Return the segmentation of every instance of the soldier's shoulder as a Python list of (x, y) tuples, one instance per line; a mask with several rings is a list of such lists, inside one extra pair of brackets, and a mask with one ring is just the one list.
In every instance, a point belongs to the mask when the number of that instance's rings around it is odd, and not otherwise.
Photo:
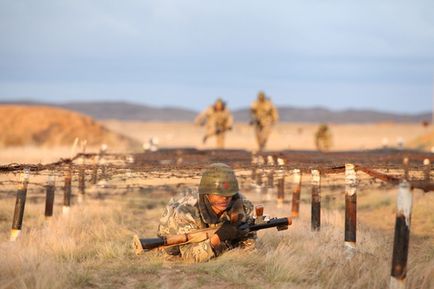
[(214, 113), (214, 107), (212, 106), (210, 106), (206, 108), (206, 109), (202, 112), (206, 114), (210, 114)]
[(266, 103), (266, 105), (274, 107), (274, 105), (271, 99), (267, 99), (265, 103)]
[(164, 235), (180, 233), (184, 233), (199, 226), (200, 222), (200, 215), (198, 207), (198, 193), (194, 190), (190, 190), (192, 191), (182, 192), (175, 197), (171, 199), (161, 215), (159, 228), (158, 231), (160, 235)]
[(172, 198), (168, 205), (172, 208), (173, 212), (179, 215), (180, 214), (196, 214), (198, 211), (198, 202), (199, 198), (198, 191), (194, 189), (190, 188), (183, 188), (178, 194), (176, 197)]

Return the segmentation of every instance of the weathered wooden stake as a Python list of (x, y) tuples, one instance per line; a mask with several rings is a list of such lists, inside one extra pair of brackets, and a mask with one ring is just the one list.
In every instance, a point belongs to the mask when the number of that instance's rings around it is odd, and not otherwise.
[(275, 172), (274, 167), (274, 160), (273, 156), (269, 155), (267, 158), (267, 167), (268, 165), (267, 174), (267, 184), (266, 188), (267, 196), (267, 200), (271, 200), (273, 192), (274, 192), (274, 176)]
[(273, 189), (274, 187), (274, 172), (275, 174), (274, 170), (270, 170), (268, 173), (267, 181), (267, 185), (269, 189)]
[(282, 207), (284, 202), (285, 194), (284, 189), (285, 191), (285, 170), (284, 166), (285, 164), (283, 159), (279, 158), (277, 161), (279, 167), (276, 171), (277, 183), (277, 205), (278, 207)]
[(357, 178), (354, 164), (345, 164), (346, 183), (345, 206), (345, 246), (352, 251), (356, 246), (356, 235), (357, 213), (357, 196), (356, 192), (357, 182)]
[(256, 191), (258, 194), (263, 193), (264, 189), (264, 184), (263, 180), (264, 174), (265, 171), (263, 165), (264, 167), (265, 162), (263, 157), (262, 156), (258, 156), (257, 159), (258, 160), (256, 174)]
[(15, 241), (19, 236), (21, 232), (24, 213), (26, 199), (28, 183), (29, 179), (29, 173), (30, 173), (28, 169), (24, 169), (20, 176), (20, 182), (21, 182), (17, 191), (17, 194), (15, 207), (14, 214), (10, 236), (10, 241)]
[(107, 180), (107, 176), (106, 171), (107, 170), (106, 163), (105, 155), (106, 155), (108, 147), (107, 144), (102, 144), (100, 148), (99, 157), (99, 164), (101, 168), (101, 179), (103, 180)]
[(70, 210), (71, 202), (71, 198), (72, 190), (71, 192), (72, 174), (72, 166), (70, 166), (65, 170), (64, 177), (64, 197), (63, 214), (68, 214)]
[(298, 218), (299, 214), (300, 201), (301, 183), (302, 176), (301, 175), (301, 171), (298, 169), (294, 169), (293, 172), (293, 184), (292, 203), (292, 208), (291, 212), (292, 218)]
[(78, 181), (79, 189), (78, 202), (81, 203), (82, 203), (85, 195), (85, 189), (86, 191), (85, 184), (85, 159), (83, 156), (82, 160), (82, 164), (79, 169)]
[(94, 159), (94, 163), (92, 173), (92, 184), (97, 184), (98, 180), (98, 157), (95, 157)]
[(404, 175), (404, 179), (407, 180), (409, 180), (409, 158), (407, 157), (406, 156), (403, 160)]
[(251, 166), (252, 166), (251, 176), (252, 184), (254, 184), (256, 180), (257, 163), (258, 161), (256, 155), (257, 154), (252, 154)]
[(255, 206), (255, 210), (256, 218), (255, 223), (258, 224), (263, 223), (264, 221), (264, 214), (263, 216), (264, 210), (264, 206), (261, 204)]
[(400, 185), (397, 198), (397, 208), (395, 228), (391, 276), (390, 289), (404, 289), (405, 285), (407, 269), (407, 263), (409, 247), (410, 231), (412, 204), (412, 199), (413, 195), (408, 182), (404, 180)]
[(321, 182), (320, 172), (317, 170), (313, 170), (311, 171), (312, 175), (312, 192), (311, 213), (311, 229), (314, 231), (320, 231), (321, 217), (320, 184)]
[(425, 159), (423, 163), (424, 165), (424, 180), (425, 182), (429, 182), (430, 180), (431, 164), (429, 159)]
[(79, 190), (78, 201), (80, 204), (83, 200), (85, 195), (85, 170), (82, 166), (79, 170), (79, 174), (78, 178), (79, 184)]
[(258, 187), (262, 187), (263, 183), (263, 176), (262, 171), (260, 168), (257, 172), (256, 179), (256, 184)]
[(53, 174), (51, 172), (50, 175), (49, 174), (46, 188), (46, 196), (45, 211), (45, 215), (46, 219), (48, 219), (53, 216), (53, 210), (55, 194), (55, 178)]

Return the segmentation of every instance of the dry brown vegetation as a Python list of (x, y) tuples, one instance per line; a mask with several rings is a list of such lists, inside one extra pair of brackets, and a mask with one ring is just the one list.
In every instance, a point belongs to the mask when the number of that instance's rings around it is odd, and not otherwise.
[[(370, 184), (364, 175), (359, 192), (359, 211), (358, 249), (353, 258), (348, 258), (343, 245), (343, 176), (337, 175), (325, 178), (323, 182), (323, 208), (321, 233), (311, 232), (309, 218), (309, 185), (303, 186), (301, 216), (287, 231), (279, 232), (273, 230), (261, 231), (256, 251), (233, 250), (210, 262), (201, 264), (184, 264), (179, 261), (165, 261), (152, 251), (141, 256), (134, 256), (131, 246), (131, 239), (134, 234), (149, 237), (155, 236), (159, 216), (164, 205), (177, 191), (176, 185), (168, 185), (164, 179), (143, 179), (138, 176), (129, 178), (127, 183), (141, 185), (136, 190), (128, 191), (111, 188), (89, 188), (87, 201), (81, 205), (75, 204), (69, 216), (61, 216), (62, 193), (60, 187), (56, 194), (55, 217), (48, 223), (43, 218), (43, 192), (29, 186), (29, 200), (27, 204), (22, 238), (16, 243), (7, 242), (13, 211), (13, 190), (0, 199), (0, 282), (0, 288), (210, 288), (386, 288), (389, 283), (396, 188), (386, 187), (382, 183)], [(432, 215), (434, 196), (416, 190), (412, 230), (408, 278), (408, 288), (434, 288), (434, 220)], [(251, 189), (249, 183), (242, 183), (243, 192), (256, 203), (264, 203), (266, 213), (284, 217), (289, 214), (290, 205), (287, 201), (282, 208), (277, 208), (273, 195), (270, 200)], [(196, 186), (198, 180), (179, 179), (186, 186)], [(115, 185), (126, 185), (125, 181), (119, 179), (108, 182)], [(369, 219), (367, 215), (374, 215), (377, 219)]]
[(89, 117), (78, 113), (59, 108), (39, 106), (0, 105), (0, 114), (2, 118), (0, 125), (0, 147), (33, 146), (40, 146), (49, 147), (66, 145), (70, 146), (76, 137), (87, 140), (90, 146), (98, 146), (103, 143), (120, 147), (128, 147), (134, 143), (126, 137), (112, 132)]

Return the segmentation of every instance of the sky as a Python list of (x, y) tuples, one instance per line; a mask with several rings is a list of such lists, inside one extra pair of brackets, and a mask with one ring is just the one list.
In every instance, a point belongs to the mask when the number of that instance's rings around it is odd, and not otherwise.
[(128, 101), (158, 106), (180, 106), (199, 110), (210, 104), (218, 97), (225, 99), (231, 108), (247, 107), (261, 89), (277, 104), (305, 107), (322, 106), (333, 109), (364, 108), (403, 113), (414, 113), (431, 111), (434, 92), (434, 0), (403, 1), (399, 0), (278, 0), (268, 1), (246, 0), (229, 1), (189, 0), (127, 0), (123, 1), (103, 0), (0, 0), (0, 100), (27, 100), (57, 102), (103, 100), (108, 101)]

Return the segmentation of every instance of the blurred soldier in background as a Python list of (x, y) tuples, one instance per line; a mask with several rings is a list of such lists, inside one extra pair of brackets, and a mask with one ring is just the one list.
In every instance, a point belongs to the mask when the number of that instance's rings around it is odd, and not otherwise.
[(329, 151), (332, 145), (332, 136), (331, 132), (329, 128), (326, 124), (321, 124), (318, 129), (315, 135), (315, 144), (318, 150), (321, 151)]
[(216, 100), (215, 104), (209, 107), (197, 116), (195, 120), (195, 124), (202, 126), (206, 124), (206, 134), (203, 139), (203, 143), (205, 143), (209, 137), (216, 136), (216, 144), (218, 149), (224, 149), (225, 134), (227, 131), (232, 129), (233, 123), (233, 119), (232, 115), (226, 106), (225, 102), (220, 98)]
[(279, 116), (276, 107), (272, 103), (270, 99), (266, 97), (264, 92), (260, 91), (258, 94), (257, 99), (252, 103), (251, 108), (251, 119), (250, 124), (255, 126), (255, 131), (258, 144), (260, 151), (264, 150), (266, 143), (271, 131), (273, 124), (277, 121)]

